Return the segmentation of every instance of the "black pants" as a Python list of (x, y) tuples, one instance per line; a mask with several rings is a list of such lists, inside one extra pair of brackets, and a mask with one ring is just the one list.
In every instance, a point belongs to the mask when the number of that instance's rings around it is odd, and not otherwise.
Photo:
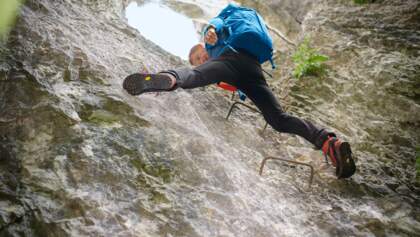
[(181, 68), (168, 71), (177, 77), (177, 86), (186, 89), (190, 89), (204, 86), (220, 82), (225, 82), (235, 86), (247, 95), (262, 113), (266, 121), (277, 131), (299, 135), (315, 145), (317, 149), (321, 148), (323, 143), (329, 134), (325, 129), (319, 129), (310, 122), (298, 118), (290, 115), (284, 112), (266, 82), (260, 65), (255, 59), (243, 52), (236, 53), (232, 52), (227, 52), (217, 58), (212, 59), (201, 65), (193, 69), (189, 68)]

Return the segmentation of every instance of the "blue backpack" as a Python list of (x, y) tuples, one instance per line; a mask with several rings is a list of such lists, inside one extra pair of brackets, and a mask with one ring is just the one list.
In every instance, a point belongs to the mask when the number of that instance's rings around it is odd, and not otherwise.
[[(263, 19), (254, 9), (239, 6), (231, 3), (219, 13), (219, 15), (211, 20), (209, 24), (215, 27), (220, 41), (215, 45), (220, 47), (216, 56), (218, 56), (228, 48), (232, 49), (234, 51), (243, 50), (252, 55), (261, 63), (263, 63), (269, 60), (271, 63), (274, 70), (275, 66), (272, 58), (273, 54), (273, 43)], [(206, 48), (210, 49), (215, 46), (206, 45)]]

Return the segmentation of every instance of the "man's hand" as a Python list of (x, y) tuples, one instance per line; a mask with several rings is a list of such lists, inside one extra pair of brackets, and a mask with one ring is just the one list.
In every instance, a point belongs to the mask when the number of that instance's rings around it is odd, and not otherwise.
[(204, 39), (206, 41), (204, 42), (211, 45), (215, 45), (218, 39), (216, 32), (214, 27), (210, 26), (207, 31)]

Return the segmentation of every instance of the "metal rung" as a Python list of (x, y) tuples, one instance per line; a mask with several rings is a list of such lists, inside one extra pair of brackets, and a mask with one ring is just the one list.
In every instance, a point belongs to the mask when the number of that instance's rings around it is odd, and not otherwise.
[[(251, 106), (239, 101), (234, 101), (236, 102), (233, 102), (226, 117), (226, 120), (228, 120), (234, 108), (238, 108), (238, 105), (241, 105), (249, 109), (254, 112), (262, 114), (259, 110), (252, 106)], [(268, 125), (267, 121), (262, 131), (263, 134), (266, 129)]]
[(303, 166), (309, 167), (311, 171), (311, 174), (309, 180), (309, 187), (312, 185), (314, 173), (314, 169), (312, 165), (306, 163), (290, 160), (281, 158), (271, 157), (265, 157), (262, 162), (260, 168), (259, 174), (262, 176), (262, 174), (266, 161), (270, 159), (277, 160), (284, 162), (290, 163)]

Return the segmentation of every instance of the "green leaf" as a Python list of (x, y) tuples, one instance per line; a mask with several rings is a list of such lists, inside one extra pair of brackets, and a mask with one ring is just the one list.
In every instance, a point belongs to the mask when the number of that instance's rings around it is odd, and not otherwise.
[(1, 36), (7, 33), (13, 25), (16, 18), (18, 14), (19, 8), (21, 4), (21, 0), (1, 0), (0, 3), (0, 36)]
[(300, 43), (296, 50), (292, 56), (293, 61), (295, 65), (295, 68), (293, 72), (293, 76), (299, 79), (300, 78), (306, 75), (319, 75), (324, 72), (324, 67), (323, 63), (330, 59), (328, 56), (318, 53), (316, 49), (310, 47), (310, 41), (308, 37), (305, 37), (301, 44)]
[(315, 62), (320, 63), (327, 61), (329, 58), (329, 57), (325, 55), (324, 55), (319, 54), (312, 56), (310, 60), (311, 62)]

